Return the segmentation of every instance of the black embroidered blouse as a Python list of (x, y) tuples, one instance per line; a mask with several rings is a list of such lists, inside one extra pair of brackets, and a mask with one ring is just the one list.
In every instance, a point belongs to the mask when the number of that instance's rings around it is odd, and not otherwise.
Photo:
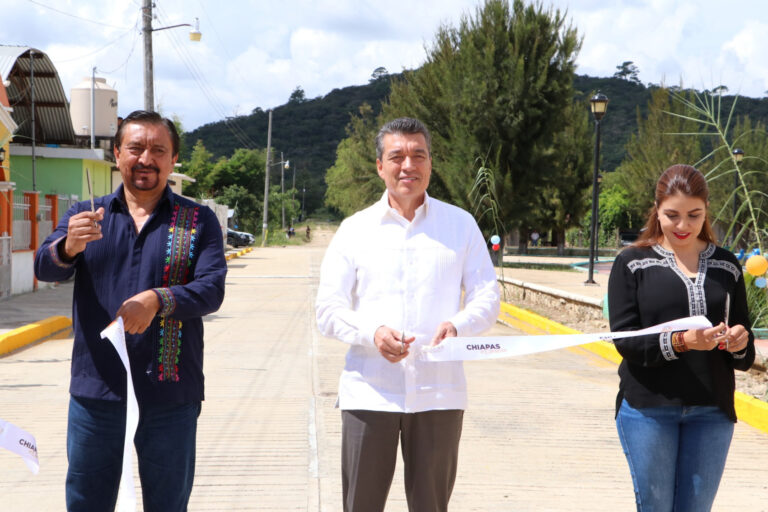
[(706, 316), (714, 325), (724, 320), (727, 294), (731, 297), (728, 325), (742, 325), (750, 332), (748, 347), (741, 352), (731, 353), (723, 350), (676, 352), (672, 349), (671, 332), (615, 340), (615, 346), (624, 359), (619, 367), (620, 387), (616, 402), (617, 412), (623, 398), (634, 408), (676, 405), (717, 405), (735, 422), (734, 397), (735, 386), (734, 369), (747, 370), (752, 365), (755, 355), (754, 338), (748, 316), (745, 286), (740, 264), (732, 253), (710, 243), (699, 257), (698, 273), (695, 278), (688, 277), (676, 264), (674, 254), (658, 245), (651, 247), (630, 247), (620, 253), (613, 264), (609, 280), (608, 295), (611, 331), (639, 329), (680, 318), (698, 315)]

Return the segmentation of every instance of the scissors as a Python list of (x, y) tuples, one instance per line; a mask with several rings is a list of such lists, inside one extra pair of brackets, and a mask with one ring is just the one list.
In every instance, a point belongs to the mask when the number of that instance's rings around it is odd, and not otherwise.
[[(726, 332), (729, 325), (729, 318), (730, 300), (730, 296), (727, 292), (725, 302), (724, 321), (726, 328)], [(728, 350), (729, 346), (729, 340), (726, 336), (725, 345), (725, 349)], [(721, 349), (724, 347), (721, 343)]]
[[(88, 190), (90, 196), (90, 200), (91, 208), (92, 213), (95, 213), (94, 196), (92, 188), (91, 183), (90, 173), (88, 168), (86, 168), (86, 174)], [(98, 225), (97, 224), (95, 220), (94, 222), (94, 226)]]

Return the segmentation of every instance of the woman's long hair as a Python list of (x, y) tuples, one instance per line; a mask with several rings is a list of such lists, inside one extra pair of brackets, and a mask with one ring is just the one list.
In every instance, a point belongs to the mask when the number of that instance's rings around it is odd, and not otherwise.
[[(680, 194), (701, 199), (708, 205), (709, 190), (706, 180), (702, 173), (691, 165), (677, 164), (666, 169), (657, 182), (655, 194), (655, 202), (648, 214), (645, 226), (638, 239), (633, 245), (637, 247), (646, 247), (655, 245), (663, 236), (658, 216), (658, 207), (665, 199), (676, 194)], [(709, 243), (717, 243), (707, 212), (705, 212), (705, 220), (698, 238)]]

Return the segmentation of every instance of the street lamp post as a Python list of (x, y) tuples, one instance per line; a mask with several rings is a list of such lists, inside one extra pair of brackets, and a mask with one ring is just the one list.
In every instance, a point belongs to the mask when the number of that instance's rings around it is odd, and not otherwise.
[[(153, 0), (143, 0), (142, 11), (142, 27), (144, 50), (144, 109), (148, 111), (154, 111), (153, 61), (152, 32), (185, 26), (193, 27), (188, 23), (178, 24), (170, 26), (157, 28), (152, 28), (152, 14)], [(201, 34), (199, 30), (199, 21), (196, 17), (196, 23), (189, 35), (191, 41), (199, 42), (201, 38)]]
[[(281, 165), (281, 188), (283, 185), (283, 171), (290, 168), (290, 162), (283, 159), (283, 155), (281, 152), (281, 161), (271, 164), (271, 142), (272, 120), (272, 109), (268, 110), (268, 127), (267, 150), (265, 168), (265, 186), (264, 195), (263, 214), (262, 237), (262, 247), (266, 246), (268, 230), (269, 193), (270, 173), (270, 169), (271, 165), (277, 165)], [(285, 217), (283, 207), (283, 226)]]
[(282, 224), (282, 229), (285, 230), (286, 228), (285, 214), (284, 199), (284, 171), (290, 169), (289, 161), (285, 161), (281, 151), (281, 164), (283, 164), (281, 167), (281, 202)]
[[(738, 199), (739, 177), (739, 169), (735, 167), (734, 172), (733, 187), (734, 185), (733, 210), (733, 225), (731, 229), (731, 250), (735, 249), (734, 245), (736, 234), (736, 220), (738, 212)], [(743, 160), (745, 154), (743, 150), (739, 148), (735, 148), (732, 152), (733, 157), (737, 165)]]
[(598, 206), (599, 195), (598, 186), (600, 135), (600, 122), (607, 110), (608, 98), (603, 94), (598, 91), (590, 100), (591, 110), (595, 120), (595, 139), (592, 200), (592, 210), (590, 236), (589, 267), (588, 272), (588, 278), (584, 284), (589, 285), (593, 285), (598, 284), (593, 280), (595, 257), (597, 246), (597, 228)]

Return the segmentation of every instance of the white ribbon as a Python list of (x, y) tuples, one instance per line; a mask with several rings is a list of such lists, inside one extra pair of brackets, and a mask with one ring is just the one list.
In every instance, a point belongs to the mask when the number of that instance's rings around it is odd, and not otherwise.
[(38, 474), (39, 466), (36, 442), (34, 436), (22, 429), (12, 424), (0, 419), (0, 447), (8, 450), (22, 457), (25, 463), (34, 474)]
[(444, 339), (439, 345), (432, 347), (423, 347), (418, 357), (425, 361), (462, 361), (510, 357), (559, 349), (603, 340), (608, 341), (614, 339), (666, 332), (708, 328), (713, 326), (705, 316), (694, 316), (675, 320), (639, 330), (629, 331), (559, 335), (512, 336), (490, 337), (454, 337)]
[(124, 325), (122, 317), (119, 317), (100, 333), (102, 338), (108, 338), (117, 352), (126, 370), (127, 403), (126, 416), (126, 424), (121, 479), (119, 489), (119, 497), (117, 511), (122, 512), (136, 512), (136, 501), (133, 472), (133, 442), (139, 419), (139, 411), (132, 380), (130, 366), (125, 339)]

